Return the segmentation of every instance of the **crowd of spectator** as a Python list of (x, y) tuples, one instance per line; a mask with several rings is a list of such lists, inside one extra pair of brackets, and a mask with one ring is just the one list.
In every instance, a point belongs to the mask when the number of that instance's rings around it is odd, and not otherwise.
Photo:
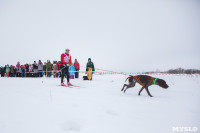
[[(43, 63), (40, 59), (38, 62), (38, 64), (35, 60), (33, 64), (28, 64), (21, 65), (18, 61), (16, 65), (8, 65), (8, 64), (3, 67), (2, 65), (0, 68), (0, 73), (1, 77), (35, 77), (44, 77), (42, 76), (48, 77), (52, 77), (57, 78), (61, 76), (60, 69), (61, 62), (59, 61), (53, 61), (53, 63), (50, 62), (50, 60), (46, 60), (48, 61)], [(78, 64), (77, 59), (73, 65), (75, 65), (75, 70), (78, 71), (79, 71), (80, 67), (79, 62)], [(78, 76), (75, 77), (78, 78)], [(75, 74), (77, 74), (76, 72)]]
[[(60, 62), (62, 61), (53, 61), (53, 64), (49, 59), (48, 61), (43, 63), (40, 59), (37, 64), (36, 60), (35, 62), (34, 60), (33, 64), (28, 64), (21, 65), (18, 61), (16, 65), (8, 65), (8, 64), (3, 67), (2, 65), (0, 68), (0, 73), (1, 77), (23, 77), (21, 78), (28, 77), (49, 77), (60, 78), (61, 76), (61, 65), (64, 65)], [(88, 61), (86, 65), (86, 72), (87, 76), (83, 76), (84, 80), (92, 80), (92, 74), (93, 74), (95, 70), (93, 62), (92, 63), (91, 58), (88, 58)], [(79, 78), (79, 75), (80, 65), (77, 59), (76, 58), (73, 64), (71, 64), (71, 66), (69, 68), (72, 72), (69, 72), (73, 74), (69, 76), (71, 77), (74, 78)], [(73, 72), (74, 70), (76, 72)]]

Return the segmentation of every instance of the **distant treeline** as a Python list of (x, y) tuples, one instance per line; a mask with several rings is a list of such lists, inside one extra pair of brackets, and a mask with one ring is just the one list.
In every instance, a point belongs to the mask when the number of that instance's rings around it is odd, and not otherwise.
[(146, 74), (151, 73), (161, 73), (176, 74), (200, 74), (200, 70), (196, 69), (188, 69), (178, 68), (176, 69), (170, 69), (166, 71), (160, 71), (158, 70), (150, 72), (146, 72)]

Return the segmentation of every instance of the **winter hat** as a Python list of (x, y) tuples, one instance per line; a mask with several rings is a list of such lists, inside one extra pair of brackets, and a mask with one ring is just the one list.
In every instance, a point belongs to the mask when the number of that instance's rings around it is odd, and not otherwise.
[(69, 51), (71, 50), (67, 48), (66, 50), (65, 48), (65, 51)]

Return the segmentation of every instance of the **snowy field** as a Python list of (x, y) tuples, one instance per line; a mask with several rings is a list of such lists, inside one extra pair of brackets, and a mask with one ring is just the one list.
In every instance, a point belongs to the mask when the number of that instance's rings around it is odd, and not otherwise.
[(155, 76), (165, 80), (170, 87), (166, 90), (154, 85), (149, 88), (150, 92), (154, 97), (149, 97), (144, 89), (141, 96), (136, 95), (141, 87), (138, 83), (134, 88), (128, 89), (126, 93), (120, 91), (125, 81), (126, 76), (120, 75), (94, 75), (94, 81), (84, 81), (80, 78), (71, 80), (71, 83), (82, 87), (69, 88), (58, 86), (60, 83), (60, 79), (48, 78), (0, 78), (0, 133), (169, 133), (173, 132), (172, 128), (181, 126), (192, 127), (198, 127), (198, 133), (200, 129), (200, 77), (178, 76)]

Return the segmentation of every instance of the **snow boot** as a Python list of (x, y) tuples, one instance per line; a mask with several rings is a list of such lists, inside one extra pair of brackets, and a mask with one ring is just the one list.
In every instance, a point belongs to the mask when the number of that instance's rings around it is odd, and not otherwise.
[(67, 82), (68, 86), (73, 86), (69, 81), (68, 84)]
[(61, 86), (67, 86), (63, 83), (61, 83)]

